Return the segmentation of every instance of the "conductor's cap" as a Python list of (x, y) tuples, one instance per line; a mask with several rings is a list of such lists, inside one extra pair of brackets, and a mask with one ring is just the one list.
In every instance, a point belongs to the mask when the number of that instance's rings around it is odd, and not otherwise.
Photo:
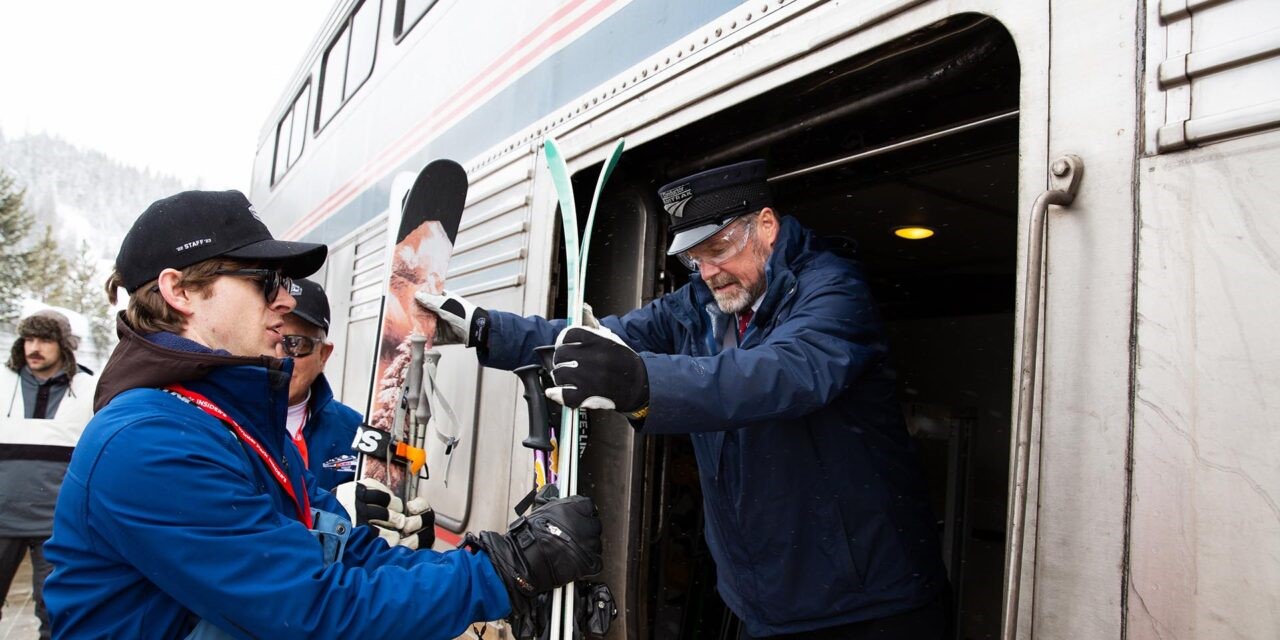
[(667, 184), (659, 189), (659, 196), (669, 216), (673, 237), (667, 255), (678, 254), (691, 248), (710, 237), (740, 216), (758, 211), (773, 204), (772, 195), (766, 176), (766, 163), (762, 160), (752, 160), (707, 170)]

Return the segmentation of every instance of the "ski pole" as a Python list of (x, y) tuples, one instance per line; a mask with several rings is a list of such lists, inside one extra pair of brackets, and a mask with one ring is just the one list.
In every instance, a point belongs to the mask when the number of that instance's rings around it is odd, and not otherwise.
[(549, 437), (548, 411), (541, 378), (543, 369), (542, 364), (533, 364), (518, 368), (513, 371), (520, 379), (524, 388), (524, 397), (527, 401), (529, 425), (529, 435), (522, 443), (524, 447), (545, 452), (551, 451), (552, 447)]

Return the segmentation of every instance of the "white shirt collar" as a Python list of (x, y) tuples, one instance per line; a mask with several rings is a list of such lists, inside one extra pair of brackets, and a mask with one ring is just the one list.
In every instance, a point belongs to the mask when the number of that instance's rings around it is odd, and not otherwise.
[(286, 425), (291, 437), (296, 438), (303, 427), (306, 421), (308, 405), (310, 397), (310, 390), (307, 395), (301, 402), (289, 406), (287, 416)]

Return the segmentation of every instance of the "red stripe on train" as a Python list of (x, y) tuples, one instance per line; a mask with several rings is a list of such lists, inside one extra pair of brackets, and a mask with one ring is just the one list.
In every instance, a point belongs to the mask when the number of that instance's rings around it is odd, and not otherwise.
[(508, 67), (505, 72), (484, 84), (480, 91), (467, 96), (478, 83), (570, 12), (586, 0), (574, 0), (559, 9), (468, 81), (428, 116), (391, 144), (353, 177), (319, 203), (313, 210), (301, 218), (283, 234), (284, 238), (296, 239), (313, 229), (375, 181), (410, 155), (426, 136), (438, 131), (440, 125), (474, 105), (489, 90), (501, 84), (535, 58), (539, 52), (555, 45), (575, 29), (596, 16), (617, 0), (602, 0), (564, 27), (554, 32), (551, 37), (538, 48), (520, 57), (516, 65)]

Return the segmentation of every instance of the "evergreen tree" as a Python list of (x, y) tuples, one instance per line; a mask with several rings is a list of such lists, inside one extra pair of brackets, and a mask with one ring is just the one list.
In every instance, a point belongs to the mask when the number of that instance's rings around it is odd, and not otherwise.
[(28, 236), (33, 223), (32, 215), (28, 212), (23, 203), (25, 191), (16, 188), (12, 177), (0, 169), (0, 324), (12, 330), (19, 314), (23, 293), (26, 289), (31, 252), (26, 250)]
[(106, 279), (99, 271), (92, 247), (87, 241), (82, 241), (78, 252), (74, 260), (70, 265), (68, 283), (65, 298), (53, 303), (79, 312), (87, 318), (90, 324), (90, 335), (97, 359), (104, 360), (114, 341), (114, 320), (112, 310), (102, 289), (102, 283)]
[(45, 225), (43, 234), (28, 253), (28, 275), (25, 288), (35, 300), (49, 304), (55, 304), (68, 298), (70, 266), (62, 251), (62, 247), (55, 236), (51, 225)]

